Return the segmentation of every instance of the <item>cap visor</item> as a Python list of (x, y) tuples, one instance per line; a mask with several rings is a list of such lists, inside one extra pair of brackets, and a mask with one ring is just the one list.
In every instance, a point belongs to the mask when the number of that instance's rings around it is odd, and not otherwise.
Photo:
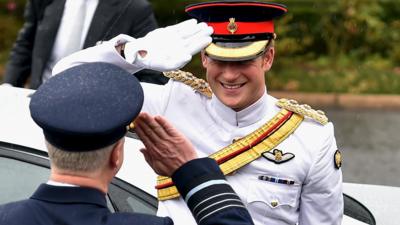
[[(267, 40), (262, 40), (260, 41), (256, 41), (244, 46), (232, 47), (221, 46), (221, 45), (215, 43), (211, 43), (207, 48), (206, 46), (205, 52), (210, 58), (222, 61), (239, 61), (250, 60), (257, 57), (263, 53), (269, 41)], [(230, 43), (232, 45), (239, 43)]]

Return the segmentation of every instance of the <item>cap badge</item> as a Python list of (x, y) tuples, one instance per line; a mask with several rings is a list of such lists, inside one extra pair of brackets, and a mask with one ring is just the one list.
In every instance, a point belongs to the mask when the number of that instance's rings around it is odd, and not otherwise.
[(337, 149), (334, 155), (334, 158), (335, 168), (338, 169), (341, 167), (342, 163), (342, 156), (340, 151), (338, 150)]
[(262, 156), (268, 160), (273, 162), (277, 164), (278, 164), (289, 161), (290, 160), (294, 158), (296, 156), (292, 153), (284, 153), (280, 150), (278, 149), (274, 149), (272, 152), (270, 151), (263, 153)]
[(237, 31), (238, 27), (238, 26), (235, 22), (235, 18), (229, 18), (229, 23), (227, 27), (227, 30), (232, 34), (233, 34)]

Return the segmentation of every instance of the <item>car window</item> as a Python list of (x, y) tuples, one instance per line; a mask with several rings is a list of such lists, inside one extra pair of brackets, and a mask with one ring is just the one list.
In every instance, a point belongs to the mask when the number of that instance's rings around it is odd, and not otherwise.
[(120, 212), (132, 212), (148, 214), (155, 215), (157, 210), (157, 199), (143, 191), (117, 178), (115, 178), (109, 188), (109, 194), (112, 201), (113, 206)]
[(39, 185), (40, 184), (47, 181), (49, 176), (49, 169), (39, 166), (31, 164), (21, 161), (9, 158), (0, 157), (0, 178), (1, 182), (0, 189), (0, 205), (7, 202), (20, 200), (24, 199), (29, 198)]
[(375, 219), (371, 212), (363, 205), (360, 202), (353, 198), (345, 194), (344, 195), (344, 214), (350, 217), (363, 222), (370, 225), (375, 225), (376, 223)]
[[(29, 198), (41, 183), (47, 182), (50, 172), (49, 168), (40, 166), (26, 162), (8, 158), (0, 157), (0, 178), (2, 185), (0, 185), (0, 204), (21, 200)], [(107, 196), (107, 204), (109, 209), (113, 212), (115, 212), (110, 200)]]
[[(47, 153), (26, 147), (0, 142), (0, 204), (16, 201), (29, 198), (41, 183), (46, 183), (50, 175), (49, 162)], [(111, 212), (136, 212), (155, 215), (157, 207), (157, 200), (153, 197), (136, 187), (119, 179), (115, 178), (109, 186), (109, 193), (107, 196), (107, 205)]]

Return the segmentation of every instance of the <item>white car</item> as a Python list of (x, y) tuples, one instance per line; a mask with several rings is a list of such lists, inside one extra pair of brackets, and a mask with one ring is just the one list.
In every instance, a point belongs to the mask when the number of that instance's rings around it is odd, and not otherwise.
[[(2, 85), (0, 91), (0, 204), (23, 199), (29, 197), (39, 184), (47, 181), (49, 174), (49, 162), (45, 146), (42, 131), (33, 121), (30, 116), (29, 107), (30, 96), (35, 90), (10, 87)], [(156, 214), (157, 204), (155, 185), (156, 175), (146, 163), (139, 149), (143, 144), (129, 133), (126, 138), (125, 151), (125, 163), (109, 187), (108, 202), (111, 211), (122, 212), (140, 212), (150, 214)], [(344, 212), (343, 225), (371, 224), (386, 225), (398, 225), (400, 220), (400, 188), (375, 185), (344, 183)]]

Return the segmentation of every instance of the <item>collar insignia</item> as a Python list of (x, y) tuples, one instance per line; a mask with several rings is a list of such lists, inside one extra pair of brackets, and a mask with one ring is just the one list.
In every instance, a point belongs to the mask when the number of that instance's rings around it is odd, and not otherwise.
[(335, 168), (338, 169), (342, 166), (342, 156), (340, 151), (338, 150), (337, 149), (334, 155), (334, 160)]
[(227, 30), (232, 34), (233, 34), (237, 31), (238, 27), (238, 26), (235, 22), (235, 18), (229, 18), (229, 23), (227, 27)]
[(277, 164), (283, 163), (288, 161), (294, 158), (296, 156), (292, 153), (284, 153), (280, 150), (278, 149), (274, 149), (272, 152), (270, 151), (263, 153), (262, 156), (268, 160), (273, 162)]

